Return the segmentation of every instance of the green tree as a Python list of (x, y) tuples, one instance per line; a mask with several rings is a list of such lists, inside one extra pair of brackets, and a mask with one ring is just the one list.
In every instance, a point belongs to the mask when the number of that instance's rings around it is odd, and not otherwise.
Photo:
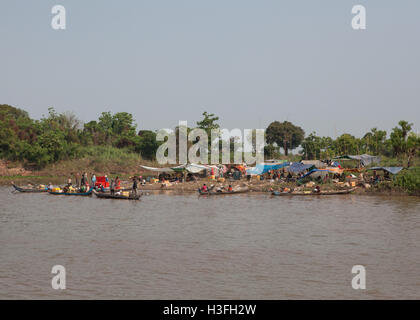
[(411, 165), (411, 162), (414, 157), (420, 153), (420, 136), (415, 134), (416, 133), (411, 132), (408, 136), (406, 144), (407, 146), (407, 151), (406, 149), (407, 157), (407, 165), (408, 169)]
[(398, 123), (400, 127), (394, 127), (391, 133), (390, 137), (390, 141), (393, 151), (394, 155), (406, 154), (408, 146), (407, 145), (407, 140), (408, 134), (411, 130), (413, 124), (407, 122), (407, 121), (402, 120)]
[(136, 151), (139, 152), (144, 159), (153, 160), (156, 158), (156, 153), (158, 148), (161, 143), (156, 140), (156, 133), (152, 131), (147, 130), (143, 130), (139, 132), (139, 141), (137, 145), (136, 146)]
[(357, 154), (359, 150), (358, 142), (356, 138), (352, 135), (345, 133), (338, 137), (334, 142), (334, 148), (337, 155), (353, 154)]
[(267, 127), (266, 132), (266, 139), (268, 144), (276, 143), (283, 148), (284, 152), (287, 157), (288, 151), (297, 148), (301, 143), (304, 138), (305, 133), (303, 129), (299, 127), (292, 124), (291, 122), (285, 121), (281, 123), (277, 121), (274, 121)]
[(315, 132), (313, 132), (303, 140), (301, 144), (304, 158), (308, 160), (316, 159), (320, 159), (321, 157), (322, 142), (322, 138), (317, 136)]
[(217, 124), (218, 119), (219, 121), (219, 117), (215, 116), (215, 114), (210, 114), (206, 112), (203, 112), (203, 120), (197, 122), (197, 127), (202, 129), (206, 131), (207, 134), (210, 142), (211, 138), (211, 130), (214, 129), (218, 129), (220, 128), (219, 124)]

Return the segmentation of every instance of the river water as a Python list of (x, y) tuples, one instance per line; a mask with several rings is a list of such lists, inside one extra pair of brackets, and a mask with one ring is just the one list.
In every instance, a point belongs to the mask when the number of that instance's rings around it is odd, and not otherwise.
[[(420, 199), (413, 197), (396, 197), (348, 195), (324, 197), (274, 197), (264, 194), (206, 197), (200, 197), (195, 194), (179, 195), (167, 193), (152, 193), (135, 202), (84, 197), (72, 197), (35, 194), (11, 193), (11, 188), (0, 187), (0, 298), (47, 299), (310, 299), (420, 299)], [(53, 265), (63, 265), (66, 270), (66, 290), (54, 290), (51, 286)], [(366, 272), (366, 290), (356, 290), (351, 287), (353, 265), (364, 265)]]

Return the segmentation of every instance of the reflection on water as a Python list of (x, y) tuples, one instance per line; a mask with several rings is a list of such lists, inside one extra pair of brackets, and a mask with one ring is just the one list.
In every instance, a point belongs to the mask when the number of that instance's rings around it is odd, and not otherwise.
[[(158, 299), (313, 299), (420, 298), (420, 199), (412, 197), (376, 197), (351, 195), (324, 197), (274, 197), (263, 194), (208, 197), (200, 197), (194, 194), (180, 195), (166, 195), (162, 193), (152, 193), (137, 202), (78, 197), (67, 197), (44, 194), (12, 194), (10, 188), (0, 188), (0, 298), (70, 298), (93, 299), (97, 298)], [(67, 289), (59, 293), (51, 288), (51, 267), (57, 264), (65, 265), (67, 273)], [(367, 272), (367, 289), (363, 291), (351, 289), (351, 267), (357, 264), (365, 265)]]

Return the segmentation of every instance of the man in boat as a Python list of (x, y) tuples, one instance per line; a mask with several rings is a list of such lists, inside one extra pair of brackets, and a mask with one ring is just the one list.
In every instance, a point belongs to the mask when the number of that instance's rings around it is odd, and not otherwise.
[(68, 178), (67, 185), (64, 186), (63, 190), (64, 192), (68, 192), (70, 188), (71, 186), (72, 188), (72, 179), (70, 178)]
[(121, 188), (120, 183), (121, 185), (121, 182), (118, 176), (115, 178), (115, 180), (114, 184), (115, 184), (114, 188), (117, 190), (120, 190)]
[(110, 187), (110, 191), (111, 195), (114, 195), (115, 191), (115, 182), (112, 178), (111, 180)]
[(132, 191), (135, 196), (137, 196), (137, 186), (138, 186), (137, 182), (137, 178), (138, 177), (134, 176), (133, 179)]
[(81, 179), (81, 186), (85, 186), (87, 182), (86, 179), (86, 173), (83, 173)]
[(96, 175), (93, 173), (92, 172), (91, 179), (92, 187), (95, 187), (96, 181)]
[(208, 189), (206, 185), (207, 184), (203, 184), (203, 185), (201, 189), (202, 192), (208, 192)]
[(313, 193), (320, 193), (321, 191), (320, 186), (318, 185), (314, 188)]

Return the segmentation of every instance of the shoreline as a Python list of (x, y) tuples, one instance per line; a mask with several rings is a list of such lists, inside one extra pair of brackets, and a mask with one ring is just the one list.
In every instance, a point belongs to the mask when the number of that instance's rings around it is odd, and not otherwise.
[[(148, 183), (143, 186), (139, 185), (139, 190), (147, 192), (175, 192), (179, 194), (188, 194), (195, 193), (205, 182), (207, 185), (216, 184), (223, 185), (230, 184), (234, 187), (242, 186), (242, 187), (246, 186), (250, 189), (248, 194), (267, 194), (271, 193), (270, 188), (277, 189), (284, 186), (291, 187), (290, 183), (265, 181), (253, 181), (249, 182), (244, 180), (232, 181), (227, 181), (224, 183), (220, 183), (207, 179), (201, 179), (194, 182), (174, 183), (168, 186), (162, 187), (162, 183)], [(8, 186), (12, 187), (12, 182), (19, 186), (23, 186), (32, 183), (47, 184), (50, 182), (54, 184), (63, 184), (66, 180), (66, 176), (16, 175), (12, 176), (0, 176), (0, 186), (6, 187)], [(374, 187), (367, 189), (360, 186), (351, 194), (355, 195), (378, 196), (409, 196), (420, 197), (419, 193), (415, 194), (390, 186), (383, 188)], [(131, 184), (124, 175), (121, 175), (122, 184), (121, 188), (130, 188)], [(321, 185), (321, 188), (325, 190), (343, 190), (343, 188), (334, 188), (334, 185)]]

